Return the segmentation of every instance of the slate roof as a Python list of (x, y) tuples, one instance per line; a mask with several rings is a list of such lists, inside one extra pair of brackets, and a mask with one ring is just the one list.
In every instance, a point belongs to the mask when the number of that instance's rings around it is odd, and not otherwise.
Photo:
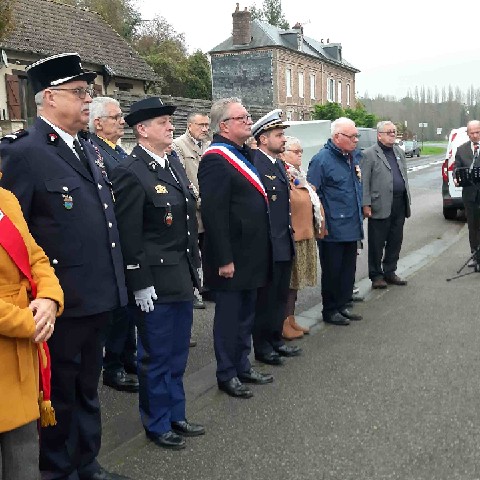
[(360, 71), (343, 58), (341, 62), (328, 53), (328, 47), (335, 46), (340, 44), (324, 44), (309, 37), (303, 36), (303, 43), (301, 53), (297, 48), (297, 38), (298, 30), (293, 29), (289, 30), (284, 30), (255, 19), (251, 21), (251, 31), (252, 39), (250, 43), (246, 45), (233, 45), (232, 36), (212, 49), (209, 54), (247, 50), (264, 47), (283, 47), (293, 51), (315, 57), (322, 61), (338, 65), (358, 73)]
[(84, 64), (89, 63), (101, 66), (107, 64), (113, 71), (115, 77), (151, 81), (159, 80), (158, 76), (131, 46), (106, 23), (98, 14), (68, 5), (47, 0), (20, 0), (15, 2), (14, 19), (14, 30), (4, 39), (0, 43), (0, 47), (6, 50), (20, 51), (37, 55), (41, 58), (64, 52), (78, 52)]

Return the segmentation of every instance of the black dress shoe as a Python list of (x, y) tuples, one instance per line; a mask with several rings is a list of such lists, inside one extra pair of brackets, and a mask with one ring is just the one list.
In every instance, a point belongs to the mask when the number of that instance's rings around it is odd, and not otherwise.
[(297, 346), (292, 346), (282, 345), (278, 347), (275, 347), (275, 351), (280, 355), (286, 357), (291, 357), (298, 356), (302, 354), (302, 350), (301, 348)]
[(350, 324), (350, 321), (340, 313), (338, 312), (326, 317), (322, 320), (326, 323), (332, 324), (334, 325), (345, 326)]
[(202, 299), (197, 297), (195, 297), (193, 301), (193, 308), (196, 309), (206, 309), (206, 307)]
[(250, 398), (253, 396), (253, 392), (246, 386), (242, 384), (238, 377), (234, 377), (228, 381), (224, 382), (218, 382), (218, 388), (233, 397), (240, 398)]
[(176, 450), (180, 449), (184, 449), (186, 444), (185, 439), (180, 435), (172, 431), (167, 432), (162, 434), (155, 434), (146, 432), (147, 437), (158, 446), (165, 448)]
[(255, 355), (255, 359), (260, 362), (266, 364), (276, 366), (280, 366), (284, 364), (284, 360), (277, 352), (273, 351), (263, 355)]
[(128, 477), (118, 474), (109, 472), (100, 467), (100, 470), (96, 472), (91, 476), (85, 477), (81, 477), (81, 480), (133, 480), (129, 477)]
[(174, 432), (185, 437), (191, 437), (200, 436), (205, 434), (205, 429), (202, 425), (191, 423), (186, 420), (183, 421), (171, 422), (171, 427)]
[(341, 310), (340, 309), (340, 314), (347, 318), (348, 320), (355, 321), (359, 321), (363, 319), (363, 317), (359, 314), (353, 313), (346, 308)]
[(125, 371), (122, 370), (117, 372), (111, 373), (103, 372), (103, 384), (119, 391), (123, 391), (128, 392), (135, 393), (139, 391), (139, 383), (137, 378), (127, 375)]
[(124, 369), (127, 374), (130, 374), (137, 375), (138, 371), (137, 362), (135, 361), (136, 362), (128, 363), (129, 364), (125, 363), (124, 365)]
[(250, 367), (250, 370), (237, 375), (241, 382), (248, 383), (257, 384), (261, 385), (273, 382), (273, 377), (271, 374), (267, 374), (261, 373), (257, 371)]

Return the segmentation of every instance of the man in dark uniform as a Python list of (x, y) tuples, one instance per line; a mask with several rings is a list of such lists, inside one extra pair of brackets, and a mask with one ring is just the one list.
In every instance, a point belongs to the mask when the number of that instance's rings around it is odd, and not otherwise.
[(102, 339), (111, 311), (127, 302), (122, 258), (110, 186), (95, 163), (97, 158), (91, 145), (77, 137), (77, 132), (87, 127), (92, 92), (87, 86), (96, 78), (96, 73), (83, 71), (78, 54), (61, 54), (38, 61), (27, 68), (29, 81), (33, 88), (40, 115), (31, 129), (6, 138), (1, 143), (0, 153), (3, 167), (2, 186), (10, 190), (17, 196), (32, 234), (49, 258), (65, 293), (65, 311), (56, 323), (56, 330), (49, 342), (52, 362), (52, 385), (51, 400), (56, 411), (57, 425), (43, 430), (40, 439), (40, 467), (43, 479), (94, 480), (126, 479), (126, 477), (106, 472), (97, 462), (101, 439), (101, 417), (97, 388), (102, 365)]
[(187, 362), (193, 315), (193, 288), (199, 285), (197, 269), (199, 264), (196, 206), (194, 190), (178, 158), (165, 152), (172, 143), (174, 129), (170, 118), (177, 107), (163, 104), (157, 96), (135, 102), (125, 120), (133, 128), (138, 144), (129, 156), (113, 172), (112, 178), (116, 200), (115, 208), (123, 250), (130, 303), (133, 307), (138, 334), (138, 366), (140, 415), (148, 438), (161, 447), (177, 449), (185, 448), (184, 436), (197, 436), (205, 433), (204, 427), (187, 421), (183, 377)]
[[(103, 384), (120, 391), (138, 392), (139, 385), (137, 377), (136, 352), (136, 334), (133, 316), (127, 307), (121, 307), (113, 311), (105, 336), (105, 351), (103, 363)], [(111, 177), (112, 171), (128, 155), (118, 143), (124, 134), (125, 120), (118, 101), (108, 97), (95, 97), (90, 105), (89, 132), (88, 138), (100, 155), (108, 177)]]
[(248, 357), (251, 347), (251, 333), (254, 319), (257, 288), (266, 284), (270, 257), (268, 230), (268, 200), (258, 172), (251, 162), (251, 150), (243, 144), (251, 135), (251, 117), (238, 98), (225, 98), (214, 102), (211, 111), (211, 123), (214, 134), (213, 141), (200, 162), (198, 177), (202, 201), (202, 218), (205, 230), (203, 266), (206, 286), (215, 292), (214, 344), (217, 366), (217, 380), (219, 388), (234, 397), (249, 398), (254, 393), (241, 382), (260, 384), (272, 382), (274, 377), (252, 370)]
[(284, 357), (298, 356), (302, 350), (297, 346), (286, 346), (282, 336), (282, 330), (284, 321), (290, 281), (292, 262), (295, 250), (292, 232), (289, 193), (289, 182), (283, 162), (276, 157), (285, 151), (285, 140), (284, 129), (288, 127), (282, 123), (281, 110), (276, 109), (263, 117), (252, 126), (252, 135), (256, 138), (258, 147), (254, 154), (254, 164), (260, 174), (261, 180), (265, 187), (269, 202), (269, 213), (273, 263), (270, 281), (258, 290), (255, 318), (253, 330), (253, 343), (256, 361), (272, 365), (281, 365)]

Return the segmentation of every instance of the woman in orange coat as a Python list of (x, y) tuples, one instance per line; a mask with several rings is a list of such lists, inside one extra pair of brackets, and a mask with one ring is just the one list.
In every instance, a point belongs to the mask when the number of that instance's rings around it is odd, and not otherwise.
[[(0, 476), (3, 480), (20, 479), (39, 479), (37, 420), (40, 416), (39, 401), (39, 346), (51, 336), (54, 330), (55, 317), (63, 311), (63, 293), (58, 280), (43, 250), (38, 246), (29, 232), (19, 204), (13, 194), (0, 187), (0, 395)], [(29, 269), (30, 281), (22, 272)], [(32, 298), (32, 290), (36, 288), (36, 298)], [(25, 260), (24, 264), (18, 260)]]
[(291, 340), (302, 337), (305, 333), (309, 333), (309, 329), (298, 324), (294, 316), (298, 290), (307, 286), (317, 286), (317, 253), (316, 238), (322, 238), (326, 234), (323, 209), (316, 193), (306, 180), (306, 174), (302, 171), (301, 164), (303, 151), (299, 139), (287, 135), (283, 158), (290, 181), (290, 200), (292, 227), (294, 231), (294, 236), (296, 252), (292, 265), (292, 270), (289, 293), (282, 335), (285, 339)]

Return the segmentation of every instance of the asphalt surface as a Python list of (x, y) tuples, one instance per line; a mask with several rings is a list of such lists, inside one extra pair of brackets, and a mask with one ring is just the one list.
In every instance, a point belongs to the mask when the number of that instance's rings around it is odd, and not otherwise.
[[(188, 439), (186, 450), (173, 452), (158, 448), (146, 439), (138, 415), (137, 396), (101, 387), (104, 426), (103, 445), (100, 459), (105, 467), (139, 480), (168, 479), (174, 480), (301, 479), (360, 479), (471, 480), (480, 478), (479, 370), (480, 340), (478, 298), (480, 274), (475, 273), (447, 282), (467, 260), (469, 251), (466, 231), (465, 227), (458, 234), (451, 232), (401, 258), (398, 273), (410, 280), (406, 287), (392, 286), (383, 291), (371, 291), (368, 279), (358, 281), (364, 300), (354, 308), (366, 318), (347, 327), (325, 326), (321, 321), (319, 304), (307, 309), (298, 318), (302, 323), (314, 325), (311, 335), (297, 342), (305, 349), (302, 357), (291, 359), (282, 367), (258, 367), (275, 375), (274, 384), (253, 387), (256, 396), (248, 400), (233, 399), (218, 391), (215, 384), (211, 330), (212, 304), (203, 312), (196, 312), (194, 335), (200, 345), (191, 350), (186, 380), (188, 418), (205, 425), (207, 432), (204, 437)], [(473, 271), (465, 267), (461, 273)]]

